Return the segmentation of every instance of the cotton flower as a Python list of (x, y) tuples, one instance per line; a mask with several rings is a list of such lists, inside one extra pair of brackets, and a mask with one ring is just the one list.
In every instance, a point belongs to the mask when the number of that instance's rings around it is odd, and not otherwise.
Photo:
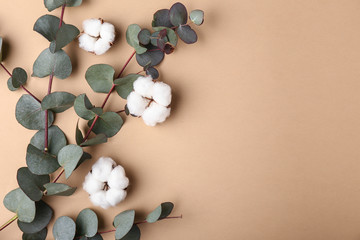
[(101, 157), (92, 167), (92, 169), (87, 175), (83, 184), (83, 189), (90, 194), (90, 199), (95, 206), (99, 206), (105, 209), (111, 206), (115, 206), (126, 198), (126, 189), (129, 184), (129, 180), (126, 176), (124, 168), (120, 165), (116, 166), (116, 163), (110, 158), (105, 157)]
[(115, 26), (105, 21), (104, 23), (102, 19), (95, 19), (91, 18), (93, 19), (88, 19), (83, 22), (83, 26), (84, 32), (79, 38), (79, 47), (89, 52), (93, 52), (97, 55), (101, 55), (108, 51), (111, 47), (115, 39)]
[(163, 123), (170, 114), (171, 108), (167, 107), (170, 105), (172, 96), (171, 91), (171, 87), (163, 82), (158, 82), (154, 83), (151, 76), (147, 76), (145, 77), (141, 76), (133, 83), (134, 90), (135, 91), (131, 92), (127, 98), (127, 105), (129, 112), (133, 115), (137, 116), (142, 117), (145, 124), (149, 126), (154, 126), (158, 123)]

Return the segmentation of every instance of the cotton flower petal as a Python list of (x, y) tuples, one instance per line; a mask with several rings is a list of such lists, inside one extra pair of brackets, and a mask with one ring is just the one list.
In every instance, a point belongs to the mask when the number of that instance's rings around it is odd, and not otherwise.
[(156, 82), (153, 87), (153, 98), (157, 103), (162, 105), (164, 106), (168, 106), (171, 102), (172, 95), (171, 94), (171, 88), (168, 84), (161, 82)]
[(153, 89), (154, 83), (152, 80), (153, 80), (151, 76), (148, 76), (144, 77), (140, 77), (133, 83), (134, 91), (144, 97), (151, 98), (152, 98), (153, 93)]
[(115, 189), (122, 190), (128, 187), (129, 183), (129, 179), (125, 176), (125, 172), (123, 167), (119, 165), (113, 169), (110, 175), (108, 180), (108, 184), (111, 189)]
[(100, 38), (100, 39), (97, 40), (94, 46), (94, 53), (97, 55), (101, 55), (107, 52), (111, 47), (110, 43), (106, 40)]
[(148, 105), (150, 101), (149, 100), (142, 97), (142, 96), (135, 92), (131, 92), (127, 98), (127, 106), (128, 108), (130, 113), (137, 116), (141, 116), (145, 110), (145, 109)]
[(86, 19), (88, 20), (83, 21), (83, 29), (85, 33), (91, 36), (95, 37), (99, 37), (100, 32), (102, 23), (101, 20), (92, 18), (90, 19)]
[(83, 189), (90, 194), (90, 195), (102, 190), (104, 187), (104, 182), (99, 181), (93, 177), (95, 176), (91, 175), (93, 174), (89, 172), (85, 178), (85, 180), (83, 184)]
[(95, 193), (91, 195), (90, 194), (90, 199), (95, 206), (99, 206), (105, 209), (106, 209), (111, 206), (109, 202), (106, 199), (106, 192), (104, 191), (100, 191)]
[(105, 22), (101, 25), (100, 36), (101, 38), (106, 41), (110, 43), (114, 42), (115, 38), (115, 29), (114, 25), (107, 22)]
[(79, 47), (89, 52), (93, 52), (95, 47), (95, 42), (96, 44), (97, 39), (90, 36), (86, 34), (82, 34), (79, 38)]
[(171, 109), (156, 103), (157, 102), (152, 102), (148, 108), (146, 109), (142, 115), (143, 120), (146, 125), (150, 126), (154, 126), (158, 123), (164, 122), (166, 119), (166, 118), (170, 116), (170, 113)]
[(116, 166), (116, 163), (110, 158), (105, 157), (101, 157), (92, 167), (92, 174), (94, 178), (102, 182), (107, 182), (111, 172), (112, 171), (114, 166)]
[(126, 198), (127, 192), (124, 190), (119, 190), (110, 188), (106, 193), (106, 200), (111, 206), (115, 206)]

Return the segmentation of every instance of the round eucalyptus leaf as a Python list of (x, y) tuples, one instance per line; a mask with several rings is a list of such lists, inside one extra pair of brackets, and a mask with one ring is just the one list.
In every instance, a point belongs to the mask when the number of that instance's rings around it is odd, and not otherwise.
[(34, 63), (33, 68), (33, 72), (32, 76), (43, 78), (48, 76), (52, 74), (59, 79), (64, 79), (70, 76), (72, 72), (72, 66), (71, 61), (68, 55), (62, 50), (60, 50), (52, 54), (49, 48), (46, 49), (45, 50), (44, 49)]
[(77, 169), (81, 164), (87, 160), (92, 158), (92, 157), (89, 153), (85, 152), (84, 151), (83, 155), (79, 161), (75, 169)]
[(122, 239), (131, 229), (134, 223), (135, 215), (135, 211), (133, 210), (127, 210), (123, 212), (122, 212), (116, 216), (115, 217), (113, 223), (114, 227), (116, 228), (115, 237), (117, 239)]
[(197, 36), (196, 32), (192, 29), (191, 28), (190, 26), (186, 25), (182, 25), (177, 28), (177, 30), (176, 30), (181, 40), (182, 39), (185, 43), (190, 44), (192, 44), (196, 42), (197, 40)]
[(146, 52), (148, 50), (140, 45), (138, 36), (141, 30), (140, 26), (136, 24), (131, 24), (133, 25), (129, 25), (126, 32), (126, 39), (128, 43), (130, 46), (134, 47), (135, 50), (137, 54), (141, 54)]
[(99, 234), (94, 235), (96, 236), (90, 237), (83, 236), (79, 239), (82, 240), (103, 240), (102, 236)]
[(95, 236), (98, 230), (98, 220), (97, 216), (95, 212), (88, 208), (81, 210), (76, 220), (77, 235), (82, 236), (91, 237)]
[(141, 234), (140, 230), (138, 226), (134, 224), (129, 232), (122, 238), (120, 239), (123, 240), (139, 240), (141, 236)]
[(170, 28), (162, 27), (153, 27), (154, 31), (159, 31), (159, 32), (164, 29), (168, 30), (167, 31), (167, 38), (168, 42), (172, 44), (175, 48), (176, 44), (177, 46), (178, 38), (174, 30)]
[[(100, 134), (101, 133), (105, 134), (108, 138), (112, 137), (117, 134), (120, 130), (123, 124), (123, 121), (121, 117), (117, 113), (113, 112), (106, 112), (100, 116), (99, 117), (94, 126), (92, 131), (96, 134)], [(90, 120), (91, 121), (88, 122), (89, 128), (94, 120)]]
[(31, 144), (29, 144), (27, 148), (26, 158), (26, 162), (28, 167), (31, 172), (37, 175), (43, 175), (52, 173), (56, 171), (60, 166), (57, 161), (56, 157), (48, 153), (44, 152), (40, 150), (36, 147)]
[(37, 202), (36, 203), (36, 211), (34, 220), (30, 223), (23, 222), (19, 220), (17, 222), (19, 227), (22, 232), (30, 234), (33, 234), (38, 232), (45, 228), (49, 223), (53, 215), (53, 211), (50, 206), (48, 206), (45, 202), (41, 201)]
[[(61, 129), (57, 126), (54, 125), (49, 128), (48, 129), (48, 149), (49, 153), (53, 155), (57, 155), (61, 148), (62, 149), (65, 145), (66, 147), (67, 141), (65, 135)], [(30, 141), (31, 144), (40, 150), (42, 150), (45, 148), (44, 144), (45, 134), (45, 130), (39, 130), (32, 138)]]
[(168, 9), (163, 9), (156, 11), (153, 17), (152, 26), (155, 27), (161, 26), (165, 27), (169, 27), (169, 28), (173, 27), (173, 26), (170, 21), (170, 10)]
[(56, 113), (60, 113), (72, 107), (74, 103), (76, 96), (70, 93), (66, 92), (53, 92), (52, 94), (46, 95), (41, 103), (42, 110), (46, 110), (48, 109)]
[(95, 107), (90, 110), (96, 114), (96, 115), (100, 115), (103, 114), (103, 109), (100, 107)]
[(190, 14), (190, 20), (197, 25), (198, 25), (198, 26), (203, 24), (204, 20), (204, 12), (201, 10), (193, 10)]
[(96, 114), (92, 111), (90, 110), (94, 108), (94, 107), (86, 95), (87, 94), (82, 94), (77, 97), (76, 98), (74, 102), (74, 109), (77, 115), (82, 118), (86, 120), (90, 120), (94, 118), (95, 118)]
[(53, 54), (54, 53), (58, 51), (67, 45), (75, 39), (80, 33), (80, 32), (77, 27), (74, 26), (69, 24), (63, 24), (59, 30), (58, 30), (56, 35), (56, 39), (51, 42), (50, 46), (50, 50)]
[(157, 221), (167, 217), (171, 212), (173, 210), (174, 204), (170, 202), (164, 202), (159, 206), (152, 212), (147, 216), (146, 221), (150, 223), (153, 223)]
[(154, 32), (151, 36), (151, 44), (155, 47), (159, 47), (160, 49), (159, 44), (159, 40), (162, 40), (163, 43), (167, 42), (168, 40), (167, 36), (161, 37), (160, 35), (160, 31), (156, 31), (158, 32)]
[[(23, 191), (30, 199), (34, 201), (38, 201), (42, 199), (44, 189), (43, 185), (51, 181), (49, 175), (36, 175), (30, 172), (30, 171), (27, 167), (23, 167), (17, 170), (17, 179), (19, 186)], [(39, 229), (40, 230), (43, 228)]]
[(20, 88), (15, 88), (12, 83), (12, 78), (10, 77), (7, 82), (8, 89), (11, 91), (15, 91), (19, 89)]
[(159, 73), (157, 69), (153, 67), (149, 67), (148, 69), (147, 67), (146, 74), (151, 76), (153, 80), (154, 79), (158, 79), (159, 77)]
[(86, 72), (85, 77), (87, 81), (90, 86), (95, 92), (102, 93), (107, 93), (111, 90), (113, 83), (115, 70), (109, 65), (105, 64), (98, 64), (90, 66)]
[(146, 52), (142, 54), (136, 54), (136, 59), (139, 65), (143, 67), (150, 63), (150, 66), (155, 66), (160, 64), (164, 58), (164, 53), (156, 47), (149, 47), (149, 50)]
[(124, 98), (122, 99), (127, 99), (128, 95), (133, 91), (133, 83), (142, 75), (136, 74), (130, 74), (126, 76), (115, 80), (114, 79), (114, 84), (116, 84), (115, 90), (116, 90), (120, 97)]
[(52, 195), (59, 196), (69, 196), (73, 194), (76, 190), (76, 187), (73, 188), (65, 184), (59, 183), (48, 183), (44, 185), (44, 186), (46, 190), (46, 195), (49, 196), (54, 196)]
[(82, 0), (44, 0), (45, 7), (49, 10), (47, 11), (52, 11), (56, 9), (57, 8), (61, 7), (62, 5), (66, 4), (66, 7), (73, 7), (80, 6), (82, 4)]
[(15, 68), (12, 73), (12, 85), (16, 88), (18, 88), (26, 83), (28, 77), (26, 71), (24, 69), (17, 67), (19, 68)]
[(83, 136), (82, 132), (79, 127), (79, 119), (76, 126), (76, 130), (75, 134), (76, 132), (75, 136), (76, 142), (78, 145), (82, 144), (84, 140), (84, 136)]
[[(26, 94), (21, 96), (21, 97), (17, 103), (15, 112), (17, 121), (23, 126), (28, 129), (33, 130), (37, 130), (44, 129), (45, 125), (45, 111), (42, 111), (40, 103), (35, 100), (34, 98), (29, 95)], [(49, 125), (50, 127), (54, 120), (54, 114), (50, 111), (48, 111), (48, 127)]]
[(83, 147), (84, 147), (96, 145), (100, 144), (105, 143), (107, 142), (107, 138), (105, 134), (101, 133), (97, 135), (93, 138), (89, 139), (79, 145)]
[[(46, 15), (42, 16), (36, 21), (34, 25), (33, 30), (37, 32), (43, 36), (50, 42), (56, 39), (56, 34), (60, 23), (60, 19), (59, 18), (52, 15)], [(56, 1), (58, 0), (54, 0), (52, 1)]]
[(72, 144), (64, 147), (59, 151), (58, 156), (58, 161), (60, 165), (64, 168), (66, 178), (69, 178), (71, 174), (75, 169), (79, 161), (83, 155), (83, 151), (81, 147), (77, 145)]
[(146, 45), (150, 43), (151, 32), (147, 29), (143, 29), (139, 32), (138, 36), (139, 42), (144, 45)]
[(182, 4), (178, 2), (179, 3), (175, 3), (170, 9), (169, 18), (170, 16), (170, 22), (175, 26), (179, 26), (187, 23), (187, 20), (188, 16), (186, 7)]
[(70, 218), (66, 216), (62, 216), (57, 219), (53, 227), (53, 235), (56, 240), (70, 240), (74, 239), (75, 235), (76, 227), (75, 222)]
[(33, 221), (35, 217), (36, 208), (35, 207), (35, 202), (28, 198), (24, 192), (19, 188), (17, 188), (8, 193), (5, 197), (3, 203), (6, 208), (12, 212), (16, 213), (18, 217), (19, 220), (23, 222), (29, 223)]
[(23, 233), (22, 238), (22, 240), (46, 240), (47, 232), (47, 228), (45, 228), (40, 231), (36, 233), (31, 234), (25, 233)]

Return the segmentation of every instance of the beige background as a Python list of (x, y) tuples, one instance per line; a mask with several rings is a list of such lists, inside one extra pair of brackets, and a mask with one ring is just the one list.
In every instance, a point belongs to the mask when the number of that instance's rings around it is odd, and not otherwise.
[[(126, 209), (133, 208), (139, 211), (138, 219), (142, 218), (162, 201), (173, 201), (176, 205), (173, 216), (183, 214), (183, 219), (141, 225), (143, 239), (184, 239), (311, 240), (360, 239), (360, 107), (360, 2), (356, 0), (250, 0), (196, 1), (184, 0), (188, 10), (202, 8), (206, 13), (206, 23), (198, 29), (199, 43), (189, 46), (181, 43), (175, 53), (167, 57), (160, 67), (161, 79), (173, 87), (174, 95), (172, 116), (163, 124), (154, 128), (146, 127), (140, 119), (128, 118), (120, 133), (106, 144), (91, 149), (94, 159), (86, 163), (67, 181), (62, 177), (61, 181), (80, 188), (72, 197), (50, 197), (46, 199), (56, 212), (55, 217), (66, 215), (74, 218), (82, 208), (91, 207), (99, 214), (101, 221), (100, 230), (110, 229), (113, 216)], [(84, 78), (86, 68), (95, 63), (109, 63), (119, 70), (132, 51), (125, 41), (124, 34), (127, 26), (133, 22), (149, 28), (153, 13), (158, 9), (170, 7), (173, 2), (162, 0), (149, 1), (85, 0), (82, 8), (66, 8), (65, 21), (81, 28), (81, 21), (91, 17), (101, 17), (115, 24), (120, 35), (117, 44), (104, 56), (94, 56), (79, 49), (75, 43), (65, 49), (72, 57), (75, 68), (71, 79), (54, 81), (53, 91), (70, 91), (76, 94), (87, 93), (93, 102), (99, 105), (106, 96), (92, 93)], [(9, 55), (4, 64), (10, 69), (21, 66), (31, 73), (33, 61), (48, 44), (46, 40), (31, 30), (36, 19), (47, 12), (41, 0), (1, 0), (0, 21), (0, 33), (10, 45)], [(25, 165), (26, 146), (35, 132), (27, 130), (17, 123), (14, 116), (16, 102), (23, 92), (8, 92), (6, 85), (7, 75), (0, 70), (1, 87), (0, 152), (1, 159), (0, 178), (0, 200), (9, 191), (17, 186), (16, 173), (18, 168)], [(132, 183), (127, 200), (115, 208), (104, 210), (92, 206), (81, 186), (84, 177), (99, 156), (110, 156), (125, 167)], [(74, 134), (77, 117), (72, 109), (57, 116), (56, 122), (66, 133), (70, 143), (74, 143)], [(39, 97), (45, 96), (48, 79), (31, 78), (26, 86)], [(13, 225), (0, 233), (0, 239), (20, 239), (21, 232)], [(113, 94), (106, 110), (121, 110), (125, 102)], [(0, 206), (0, 223), (7, 221), (14, 214)], [(134, 60), (125, 73), (139, 72), (139, 67)], [(104, 239), (113, 239), (112, 233), (104, 235)], [(52, 14), (59, 15), (60, 11), (56, 10)]]

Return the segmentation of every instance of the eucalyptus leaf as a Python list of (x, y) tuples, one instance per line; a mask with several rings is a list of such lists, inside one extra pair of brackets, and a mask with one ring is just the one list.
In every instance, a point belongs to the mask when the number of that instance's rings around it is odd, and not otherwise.
[(170, 21), (174, 26), (178, 26), (186, 24), (188, 16), (186, 7), (181, 3), (177, 2), (170, 8), (170, 14), (169, 12)]
[(90, 110), (97, 115), (99, 115), (103, 114), (103, 109), (100, 107), (95, 107)]
[(100, 234), (96, 234), (96, 235), (92, 237), (88, 237), (84, 236), (79, 239), (81, 240), (103, 240), (102, 236)]
[(98, 228), (98, 220), (97, 216), (95, 212), (88, 208), (81, 210), (76, 220), (76, 229), (77, 227), (76, 234), (80, 236), (93, 237), (97, 234)]
[(28, 77), (26, 71), (24, 69), (17, 67), (19, 68), (15, 68), (12, 73), (12, 86), (16, 88), (18, 88), (25, 84), (27, 80)]
[(11, 91), (15, 91), (19, 89), (20, 88), (15, 88), (12, 83), (12, 77), (10, 77), (7, 82), (8, 89)]
[(105, 64), (98, 64), (90, 66), (86, 72), (85, 77), (87, 81), (90, 86), (95, 92), (102, 93), (107, 93), (111, 90), (113, 83), (115, 70), (109, 65)]
[[(94, 126), (92, 131), (96, 134), (100, 134), (101, 133), (105, 134), (108, 138), (112, 137), (118, 133), (121, 128), (123, 124), (123, 121), (121, 117), (117, 113), (113, 112), (106, 112), (100, 116), (99, 117)], [(89, 128), (94, 120), (90, 120), (91, 121), (88, 122)]]
[[(48, 152), (53, 155), (57, 156), (58, 153), (63, 147), (67, 145), (67, 141), (65, 135), (61, 129), (57, 126), (54, 125), (48, 128)], [(45, 136), (45, 130), (39, 130), (32, 138), (30, 141), (31, 144), (40, 150), (44, 150), (45, 146), (44, 142)]]
[[(42, 16), (36, 21), (34, 25), (33, 30), (37, 32), (43, 36), (50, 42), (56, 39), (56, 34), (60, 23), (60, 19), (59, 18), (52, 15), (46, 15)], [(55, 0), (53, 1), (58, 1), (56, 0)]]
[(74, 239), (75, 235), (76, 227), (75, 222), (70, 218), (66, 216), (62, 216), (57, 219), (53, 227), (53, 235), (56, 240), (70, 240)]
[(46, 240), (47, 232), (47, 228), (45, 228), (40, 231), (36, 233), (31, 234), (25, 233), (23, 233), (22, 238), (22, 240)]
[(133, 225), (135, 217), (135, 211), (133, 210), (127, 210), (123, 212), (122, 212), (116, 216), (115, 216), (113, 224), (116, 229), (115, 236), (116, 239), (122, 239), (131, 229)]
[(75, 145), (71, 144), (64, 147), (59, 151), (58, 156), (58, 161), (60, 165), (64, 168), (66, 178), (69, 178), (71, 174), (76, 167), (79, 161), (83, 155), (83, 151), (82, 148), (77, 145)]
[(107, 142), (107, 138), (105, 134), (101, 133), (95, 136), (95, 137), (88, 140), (80, 144), (80, 146), (84, 147), (96, 145), (103, 143), (106, 143)]
[(52, 195), (59, 196), (69, 196), (73, 194), (76, 190), (76, 187), (71, 187), (65, 184), (59, 183), (48, 183), (44, 185), (44, 186), (46, 190), (46, 195), (49, 196), (54, 196)]
[(159, 10), (154, 14), (152, 24), (153, 27), (163, 26), (164, 27), (169, 27), (169, 28), (173, 27), (173, 26), (170, 21), (170, 10), (168, 9), (163, 9)]
[(135, 224), (134, 224), (129, 232), (122, 238), (119, 240), (139, 240), (141, 236), (141, 233), (139, 227)]
[(89, 153), (85, 152), (84, 152), (75, 169), (77, 169), (81, 164), (87, 160), (92, 158), (92, 157)]
[(27, 148), (26, 161), (28, 167), (31, 172), (37, 175), (43, 175), (52, 173), (56, 171), (60, 166), (55, 156), (49, 154), (40, 150), (31, 144), (29, 144)]
[[(17, 121), (23, 126), (28, 129), (33, 130), (37, 130), (44, 129), (45, 125), (45, 111), (42, 111), (40, 103), (35, 100), (34, 98), (29, 95), (25, 94), (26, 95), (22, 95), (16, 105), (16, 110), (15, 112)], [(50, 127), (54, 120), (54, 116), (52, 112), (48, 110), (48, 127), (49, 125)]]
[(70, 108), (74, 105), (74, 103), (76, 96), (70, 93), (66, 92), (53, 92), (52, 94), (46, 95), (41, 103), (42, 110), (50, 110), (56, 113), (60, 113)]
[(197, 42), (197, 36), (196, 32), (192, 29), (191, 28), (190, 26), (186, 25), (182, 25), (177, 28), (177, 30), (176, 30), (181, 40), (182, 39), (185, 43), (190, 44), (192, 44), (196, 42)]
[(90, 109), (94, 108), (94, 107), (86, 95), (87, 94), (82, 94), (77, 97), (76, 98), (74, 102), (74, 109), (78, 116), (84, 119), (89, 120), (95, 118), (96, 114)]
[(153, 67), (150, 67), (146, 69), (146, 74), (151, 76), (153, 80), (154, 79), (158, 79), (159, 77), (159, 73), (157, 69)]
[(190, 20), (197, 25), (198, 25), (198, 26), (203, 24), (204, 20), (204, 11), (200, 10), (193, 10), (190, 14)]
[(80, 33), (80, 32), (77, 27), (74, 26), (69, 24), (63, 24), (57, 32), (56, 37), (56, 39), (51, 42), (50, 46), (50, 50), (53, 54), (54, 53), (58, 51), (67, 45), (75, 39)]
[[(19, 186), (23, 191), (30, 199), (34, 201), (38, 201), (42, 199), (44, 189), (43, 185), (51, 181), (49, 175), (36, 175), (30, 172), (30, 171), (27, 167), (23, 167), (17, 170), (17, 179)], [(38, 230), (39, 232), (42, 228)]]
[(177, 46), (178, 38), (174, 30), (170, 28), (162, 27), (153, 27), (154, 31), (160, 31), (164, 29), (168, 30), (167, 31), (167, 36), (169, 43), (171, 43), (175, 48), (176, 44)]
[(170, 202), (164, 202), (163, 204), (162, 202), (160, 206), (159, 206), (152, 212), (147, 216), (146, 221), (150, 223), (153, 223), (157, 221), (167, 217), (171, 212), (174, 206), (174, 204)]
[(136, 24), (131, 24), (133, 25), (129, 25), (126, 32), (126, 39), (128, 43), (130, 46), (134, 47), (135, 50), (137, 54), (142, 54), (146, 52), (148, 50), (140, 45), (139, 41), (138, 36), (141, 30), (140, 26)]
[(133, 83), (142, 75), (136, 74), (130, 74), (126, 76), (115, 80), (114, 79), (114, 84), (116, 84), (115, 90), (116, 90), (120, 97), (124, 98), (122, 99), (127, 99), (128, 95), (133, 91)]
[(2, 62), (3, 58), (2, 54), (3, 40), (0, 36), (0, 62)]
[(45, 228), (49, 223), (53, 215), (53, 211), (50, 206), (49, 206), (43, 201), (38, 201), (40, 202), (36, 202), (36, 211), (34, 220), (30, 223), (23, 222), (19, 220), (17, 222), (19, 227), (22, 232), (30, 234), (33, 234), (38, 232)]
[(72, 72), (72, 66), (71, 61), (68, 55), (62, 50), (60, 50), (52, 54), (49, 48), (45, 49), (45, 51), (44, 49), (36, 60), (33, 66), (33, 72), (32, 76), (42, 78), (46, 77), (52, 74), (56, 77), (60, 79), (64, 79), (70, 76)]
[(62, 5), (66, 4), (66, 7), (73, 7), (80, 6), (82, 4), (82, 0), (44, 0), (45, 7), (49, 10), (47, 11), (52, 11), (56, 9), (57, 8), (61, 7)]
[(136, 59), (139, 65), (143, 67), (150, 63), (150, 66), (156, 66), (160, 64), (164, 58), (164, 53), (156, 47), (149, 47), (149, 50), (146, 52), (142, 54), (136, 54)]
[(139, 32), (138, 36), (139, 42), (144, 45), (146, 45), (150, 43), (151, 32), (147, 29), (143, 29)]
[(8, 193), (5, 197), (3, 202), (5, 207), (12, 212), (16, 213), (18, 217), (19, 220), (23, 222), (29, 223), (33, 221), (35, 217), (36, 208), (35, 207), (35, 202), (28, 198), (24, 192), (19, 188), (17, 188)]
[(79, 127), (78, 124), (79, 126), (79, 122), (78, 120), (76, 127), (76, 138), (75, 136), (76, 140), (76, 142), (79, 146), (80, 145), (83, 143), (84, 139), (82, 132)]

